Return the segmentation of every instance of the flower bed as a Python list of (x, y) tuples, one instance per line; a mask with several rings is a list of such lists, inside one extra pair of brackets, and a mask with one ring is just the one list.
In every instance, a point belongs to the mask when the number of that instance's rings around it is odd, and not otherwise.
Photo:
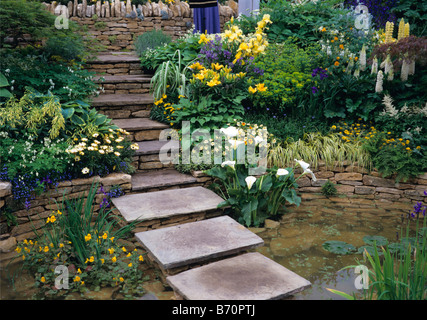
[(108, 205), (107, 200), (119, 195), (127, 193), (131, 190), (131, 176), (127, 174), (113, 173), (104, 177), (96, 176), (89, 178), (85, 178), (61, 181), (54, 186), (49, 187), (43, 194), (37, 196), (32, 200), (27, 208), (18, 205), (16, 206), (11, 190), (11, 184), (6, 182), (1, 182), (0, 203), (4, 207), (0, 209), (8, 213), (7, 217), (13, 215), (14, 219), (8, 221), (2, 213), (1, 227), (2, 233), (8, 233), (18, 241), (34, 237), (33, 227), (37, 230), (41, 228), (45, 223), (46, 219), (54, 212), (60, 209), (64, 198), (73, 199), (88, 195), (91, 186), (93, 182), (99, 182), (100, 187), (96, 196), (95, 201), (94, 212), (98, 212), (101, 207)]

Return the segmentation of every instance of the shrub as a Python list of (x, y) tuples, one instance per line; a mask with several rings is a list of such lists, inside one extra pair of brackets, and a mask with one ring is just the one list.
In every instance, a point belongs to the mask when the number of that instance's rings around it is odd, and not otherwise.
[(20, 0), (5, 0), (0, 2), (0, 48), (4, 47), (6, 43), (6, 38), (10, 37), (12, 41), (11, 46), (16, 47), (20, 41), (25, 41), (24, 34), (29, 35), (33, 41), (43, 37), (47, 36), (54, 31), (54, 24), (55, 16), (45, 10), (42, 4), (34, 1)]
[(296, 108), (298, 95), (305, 94), (312, 85), (312, 71), (319, 63), (318, 47), (314, 45), (305, 49), (301, 49), (293, 42), (294, 38), (289, 38), (285, 42), (278, 44), (270, 44), (267, 48), (264, 54), (257, 57), (254, 62), (256, 67), (259, 71), (252, 77), (255, 81), (264, 83), (268, 90), (252, 96), (253, 112), (281, 115), (285, 113), (290, 113), (292, 109), (297, 112)]
[[(347, 15), (349, 11), (337, 7), (340, 1), (331, 0), (325, 1), (305, 1), (300, 4), (282, 0), (267, 1), (262, 3), (260, 13), (263, 14), (270, 14), (271, 20), (275, 22), (266, 30), (267, 38), (273, 42), (280, 43), (291, 37), (298, 39), (298, 44), (305, 46), (310, 45), (315, 41), (319, 39), (316, 30), (321, 26), (337, 28), (340, 26), (346, 26), (353, 25), (354, 21), (351, 17)], [(251, 31), (257, 22), (257, 16), (250, 17), (242, 16), (237, 22), (245, 34)]]
[(48, 59), (38, 49), (30, 48), (25, 48), (27, 49), (10, 51), (4, 50), (0, 51), (0, 59), (1, 57), (0, 70), (4, 74), (11, 85), (11, 92), (18, 97), (22, 97), (27, 89), (27, 87), (37, 91), (45, 93), (49, 91), (53, 94), (59, 97), (61, 102), (73, 100), (88, 100), (89, 96), (94, 95), (98, 92), (99, 86), (91, 80), (95, 73), (85, 70), (81, 62), (68, 63), (57, 56), (58, 60), (54, 61)]
[(162, 30), (154, 30), (143, 33), (142, 35), (138, 36), (135, 42), (135, 48), (138, 55), (141, 56), (144, 54), (147, 49), (156, 49), (156, 48), (169, 43), (172, 41), (171, 37), (163, 32)]

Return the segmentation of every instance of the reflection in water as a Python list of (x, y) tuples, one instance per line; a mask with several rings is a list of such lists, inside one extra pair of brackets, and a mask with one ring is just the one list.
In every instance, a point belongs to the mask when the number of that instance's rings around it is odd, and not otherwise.
[(396, 241), (396, 236), (401, 230), (401, 214), (406, 215), (412, 208), (412, 204), (399, 202), (394, 204), (385, 201), (334, 197), (332, 201), (321, 196), (317, 198), (313, 195), (314, 199), (308, 200), (303, 200), (300, 207), (289, 209), (282, 218), (278, 228), (256, 230), (259, 236), (264, 239), (265, 245), (257, 250), (275, 261), (308, 280), (312, 283), (312, 287), (298, 294), (294, 298), (299, 300), (318, 299), (330, 299), (339, 300), (344, 298), (330, 292), (326, 288), (336, 289), (350, 294), (354, 293), (359, 296), (361, 291), (356, 289), (355, 282), (357, 277), (354, 268), (345, 268), (362, 263), (363, 256), (357, 252), (347, 255), (337, 255), (323, 249), (322, 245), (325, 241), (332, 240), (344, 241), (358, 248), (364, 244), (363, 237), (369, 235), (377, 235), (385, 237), (391, 242)]

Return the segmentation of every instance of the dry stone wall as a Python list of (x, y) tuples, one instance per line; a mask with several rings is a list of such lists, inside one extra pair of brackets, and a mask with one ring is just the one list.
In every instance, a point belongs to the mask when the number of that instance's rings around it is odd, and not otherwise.
[(427, 189), (427, 172), (415, 178), (410, 178), (408, 181), (396, 183), (394, 177), (386, 178), (382, 178), (379, 172), (374, 169), (370, 171), (355, 164), (344, 161), (341, 165), (337, 164), (334, 166), (327, 166), (321, 162), (317, 169), (313, 171), (316, 177), (316, 181), (313, 181), (309, 175), (305, 175), (298, 180), (299, 190), (302, 193), (314, 193), (321, 192), (322, 187), (328, 180), (334, 183), (339, 194), (344, 194), (348, 196), (361, 196), (367, 199), (380, 199), (392, 201), (408, 201), (413, 202), (422, 201), (427, 202), (427, 197), (424, 193)]
[[(131, 176), (127, 174), (117, 173), (113, 173), (104, 177), (95, 176), (90, 178), (69, 180), (61, 182), (54, 188), (50, 188), (47, 192), (37, 196), (31, 201), (29, 207), (25, 208), (21, 205), (14, 204), (10, 183), (0, 181), (0, 212), (2, 213), (0, 219), (1, 238), (13, 237), (18, 241), (33, 237), (33, 227), (39, 229), (44, 225), (47, 218), (54, 211), (59, 210), (64, 196), (69, 199), (73, 199), (87, 196), (91, 187), (94, 182), (98, 182), (99, 186), (97, 194), (95, 199), (94, 212), (99, 212), (100, 205), (105, 196), (99, 189), (103, 186), (104, 191), (108, 192), (112, 186), (120, 186), (125, 194), (129, 193), (131, 189)], [(16, 219), (17, 225), (8, 226), (8, 221), (3, 213), (6, 209), (11, 211), (13, 215)]]
[[(161, 29), (173, 39), (179, 38), (189, 31), (193, 26), (193, 11), (187, 2), (176, 1), (172, 4), (166, 4), (161, 1), (157, 2), (148, 2), (143, 5), (132, 5), (130, 0), (124, 1), (104, 2), (98, 1), (94, 4), (90, 4), (85, 0), (81, 1), (76, 0), (68, 2), (68, 5), (59, 5), (54, 1), (50, 3), (44, 3), (46, 9), (58, 16), (61, 15), (81, 25), (87, 26), (90, 34), (98, 39), (101, 44), (105, 45), (108, 51), (135, 50), (133, 43), (135, 37), (142, 34), (147, 31)], [(228, 0), (225, 6), (219, 5), (220, 19), (221, 30), (225, 22), (229, 21), (232, 16), (237, 17), (237, 3), (232, 0)]]

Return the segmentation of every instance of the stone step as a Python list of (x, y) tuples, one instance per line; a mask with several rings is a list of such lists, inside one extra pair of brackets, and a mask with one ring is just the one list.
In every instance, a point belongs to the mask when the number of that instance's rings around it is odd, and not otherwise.
[[(179, 141), (166, 141), (152, 140), (150, 141), (143, 141), (137, 142), (139, 148), (136, 152), (134, 158), (133, 156), (134, 165), (138, 172), (143, 172), (155, 170), (165, 168), (173, 168), (174, 164), (170, 161), (166, 163), (163, 159), (167, 159), (172, 158), (172, 154), (177, 155), (179, 151)], [(165, 156), (165, 158), (160, 159), (160, 155), (161, 151)]]
[(143, 74), (140, 64), (141, 63), (139, 57), (135, 53), (131, 52), (118, 52), (116, 53), (100, 53), (100, 54), (86, 63), (86, 69), (99, 75), (128, 75)]
[(94, 107), (119, 107), (141, 105), (148, 105), (153, 103), (155, 98), (150, 94), (104, 94), (99, 96), (92, 99), (91, 105)]
[(143, 118), (148, 118), (154, 101), (153, 97), (150, 93), (132, 94), (121, 94), (116, 93), (112, 94), (100, 94), (99, 96), (92, 99), (91, 105), (97, 109), (100, 113), (104, 114), (113, 119)]
[(275, 300), (282, 299), (299, 292), (311, 286), (310, 282), (258, 252), (251, 252), (218, 261), (196, 268), (191, 269), (172, 276), (168, 276), (166, 280), (176, 293), (185, 299), (190, 300)]
[(162, 149), (166, 150), (179, 151), (179, 142), (177, 141), (163, 141), (156, 140), (152, 141), (142, 141), (137, 143), (139, 147), (140, 148), (136, 151), (136, 155), (153, 155), (157, 154), (158, 155)]
[(187, 223), (165, 228), (136, 233), (136, 238), (159, 265), (161, 269), (166, 270), (187, 266), (196, 263), (201, 263), (238, 253), (263, 245), (264, 241), (258, 236), (228, 216), (221, 216), (215, 218), (199, 221)]
[(200, 213), (213, 213), (223, 210), (216, 207), (224, 200), (212, 191), (199, 186), (193, 187), (176, 189), (134, 194), (127, 195), (112, 199), (114, 205), (128, 223), (136, 220), (140, 222), (146, 222), (152, 220), (164, 219), (178, 216), (189, 215)]
[(89, 64), (100, 64), (121, 63), (138, 63), (141, 61), (140, 59), (135, 52), (101, 52), (96, 57), (86, 62)]
[(112, 84), (133, 83), (150, 83), (152, 76), (153, 75), (148, 75), (142, 74), (144, 75), (114, 75), (96, 76), (93, 78), (94, 82), (102, 84)]
[(174, 169), (167, 169), (163, 170), (160, 170), (143, 173), (137, 173), (132, 175), (132, 191), (150, 191), (154, 189), (163, 189), (173, 187), (184, 187), (192, 184), (197, 183), (197, 179), (190, 175), (184, 174), (179, 172)]
[(162, 130), (170, 128), (169, 126), (163, 123), (146, 118), (130, 118), (128, 119), (113, 119), (113, 123), (119, 127), (129, 132), (130, 134), (129, 138), (133, 141), (139, 142), (142, 141), (158, 140), (160, 134)]

